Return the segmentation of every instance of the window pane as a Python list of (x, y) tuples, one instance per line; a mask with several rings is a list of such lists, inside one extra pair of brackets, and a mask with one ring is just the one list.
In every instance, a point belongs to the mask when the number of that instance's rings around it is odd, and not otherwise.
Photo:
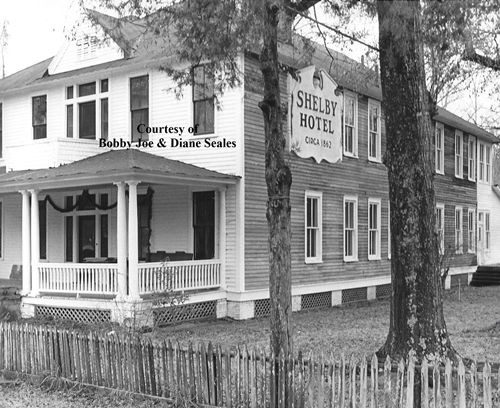
[(93, 95), (96, 93), (96, 84), (97, 83), (94, 82), (90, 83), (79, 85), (78, 90), (79, 88), (79, 95), (80, 97), (84, 96)]
[(74, 87), (72, 86), (70, 86), (66, 88), (66, 99), (72, 99), (73, 97)]
[(73, 105), (67, 105), (67, 112), (66, 116), (67, 124), (67, 137), (72, 138), (73, 136)]
[(108, 140), (108, 99), (106, 98), (101, 100), (101, 138)]
[(194, 124), (198, 125), (198, 129), (197, 134), (214, 133), (214, 107), (213, 98), (212, 99), (194, 102)]
[(210, 259), (214, 257), (215, 253), (215, 194), (212, 190), (208, 192), (197, 192), (193, 193), (193, 216), (194, 238), (194, 255), (195, 259)]
[(149, 107), (149, 102), (148, 75), (134, 78), (130, 78), (130, 102), (131, 110), (143, 109)]
[(100, 89), (101, 93), (108, 92), (108, 79), (104, 79), (102, 80), (101, 81), (101, 85)]
[(79, 104), (79, 137), (83, 139), (95, 139), (96, 135), (96, 105), (95, 101)]
[(131, 112), (131, 125), (132, 141), (136, 141), (142, 138), (144, 140), (148, 140), (149, 136), (147, 133), (140, 133), (137, 129), (140, 124), (148, 126), (149, 109), (144, 109), (136, 110)]

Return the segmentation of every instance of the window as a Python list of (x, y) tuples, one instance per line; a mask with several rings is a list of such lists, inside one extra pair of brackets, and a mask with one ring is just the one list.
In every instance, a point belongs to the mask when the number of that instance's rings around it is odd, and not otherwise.
[(485, 212), (485, 244), (484, 242), (485, 249), (488, 253), (490, 249), (490, 214), (489, 212)]
[(39, 250), (40, 260), (47, 260), (47, 201), (43, 200), (39, 202)]
[(357, 99), (355, 94), (348, 92), (344, 92), (344, 138), (343, 142), (344, 150), (344, 154), (347, 156), (357, 157), (358, 153), (357, 126)]
[(197, 130), (197, 134), (205, 134), (214, 133), (214, 80), (206, 71), (206, 67), (202, 65), (203, 66), (198, 66), (193, 69), (193, 94), (194, 116), (194, 126), (198, 125)]
[(145, 260), (147, 255), (150, 251), (150, 238), (151, 228), (150, 223), (151, 213), (151, 209), (149, 200), (147, 200), (147, 195), (145, 194), (143, 195), (138, 195), (138, 230), (139, 260)]
[(140, 134), (137, 128), (141, 124), (147, 127), (149, 124), (149, 79), (148, 74), (144, 76), (136, 77), (130, 79), (130, 99), (131, 121), (131, 131), (132, 141), (136, 141), (140, 139), (147, 140), (149, 135), (146, 133)]
[[(3, 110), (1, 102), (0, 104), (0, 158), (4, 157), (3, 156)], [(0, 256), (1, 258), (1, 253)]]
[(381, 238), (380, 218), (381, 220), (380, 211), (380, 206), (381, 208), (380, 200), (373, 199), (369, 199), (368, 202), (368, 260), (380, 259), (380, 245)]
[(194, 256), (195, 260), (204, 259), (212, 259), (215, 255), (215, 191), (209, 191), (207, 192), (197, 192), (193, 193), (193, 217), (194, 239)]
[(438, 243), (439, 247), (439, 251), (440, 255), (444, 255), (444, 211), (445, 207), (444, 204), (437, 204), (436, 207), (436, 226)]
[(490, 238), (491, 240), (490, 225), (490, 211), (478, 211), (478, 232), (477, 236), (478, 246), (477, 244), (478, 249), (485, 252), (489, 252), (491, 243)]
[[(103, 92), (107, 92), (107, 88), (102, 88), (102, 82), (107, 80), (100, 80), (101, 86), (97, 91), (97, 82), (93, 82), (66, 87), (66, 136), (69, 138), (77, 138), (90, 140), (94, 140), (102, 137), (107, 139), (108, 133), (107, 123), (108, 119), (107, 104), (108, 98), (101, 98)], [(77, 92), (76, 99), (74, 93), (75, 87)]]
[(455, 176), (458, 178), (463, 178), (463, 134), (461, 131), (457, 130), (455, 132)]
[(485, 181), (485, 146), (483, 143), (479, 143), (479, 150), (478, 171), (478, 179), (481, 183)]
[(43, 139), (47, 137), (47, 95), (32, 97), (32, 114), (33, 136), (34, 139)]
[(358, 205), (357, 197), (344, 197), (344, 261), (348, 262), (351, 261), (358, 261), (357, 229), (357, 203)]
[(380, 103), (376, 101), (370, 99), (368, 105), (369, 122), (368, 127), (369, 127), (368, 144), (368, 156), (369, 160), (377, 161), (381, 161), (381, 157), (380, 116)]
[(469, 164), (468, 171), (468, 177), (470, 181), (475, 181), (476, 179), (476, 140), (474, 136), (469, 135), (468, 152), (468, 160)]
[(388, 227), (388, 259), (391, 259), (391, 250), (392, 252), (391, 243), (391, 230), (390, 225), (391, 227), (390, 216), (390, 202), (388, 202), (388, 219), (387, 223)]
[(440, 123), (436, 123), (435, 130), (435, 167), (437, 173), (444, 174), (444, 125)]
[(489, 146), (485, 146), (485, 182), (489, 184), (490, 183), (491, 165), (491, 147)]
[(462, 207), (455, 207), (455, 249), (456, 253), (462, 253), (463, 243), (463, 232), (462, 211)]
[(322, 193), (318, 192), (306, 191), (305, 196), (306, 213), (305, 220), (305, 229), (306, 233), (305, 242), (305, 262), (307, 263), (322, 262)]
[(469, 208), (468, 213), (468, 252), (470, 253), (474, 253), (476, 252), (475, 231), (475, 209), (473, 209)]

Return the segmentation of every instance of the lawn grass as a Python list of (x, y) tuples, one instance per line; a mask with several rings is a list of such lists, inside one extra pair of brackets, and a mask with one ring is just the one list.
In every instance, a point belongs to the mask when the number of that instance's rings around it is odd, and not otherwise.
[[(343, 352), (347, 355), (353, 354), (357, 356), (370, 355), (381, 347), (388, 333), (390, 304), (386, 299), (332, 308), (325, 308), (293, 313), (293, 339), (295, 352), (300, 350), (307, 355), (310, 351), (317, 355), (339, 354)], [(500, 287), (462, 287), (459, 293), (458, 288), (445, 291), (444, 300), (444, 310), (448, 331), (453, 345), (461, 356), (481, 361), (500, 362)], [(243, 321), (236, 321), (229, 319), (181, 324), (155, 330), (151, 335), (154, 339), (170, 338), (186, 344), (189, 340), (203, 342), (211, 341), (226, 346), (246, 345), (268, 350), (270, 333), (268, 318), (264, 317)]]

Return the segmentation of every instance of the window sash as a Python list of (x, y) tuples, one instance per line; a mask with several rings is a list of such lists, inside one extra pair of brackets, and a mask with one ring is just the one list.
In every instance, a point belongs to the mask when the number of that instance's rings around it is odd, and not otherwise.
[(461, 178), (463, 177), (463, 145), (462, 141), (463, 135), (457, 131), (455, 134), (455, 176)]
[(470, 210), (469, 208), (468, 217), (468, 252), (473, 253), (477, 252), (476, 251), (475, 234), (475, 210)]
[(47, 119), (47, 100), (46, 94), (42, 96), (34, 97), (32, 99), (33, 105), (32, 122), (34, 134), (34, 139), (43, 139), (47, 137), (46, 131)]
[(484, 159), (485, 151), (485, 147), (481, 142), (479, 145), (479, 168), (478, 175), (479, 181), (484, 181), (484, 171), (485, 163)]
[(485, 233), (485, 250), (488, 251), (490, 250), (490, 214), (491, 213), (487, 212), (485, 214), (485, 227), (484, 225)]
[(457, 253), (461, 253), (462, 252), (463, 240), (463, 230), (462, 209), (460, 208), (456, 208), (455, 211), (455, 249)]
[(475, 181), (476, 175), (476, 166), (475, 164), (476, 160), (475, 156), (476, 152), (476, 140), (471, 137), (473, 136), (469, 136), (469, 153), (468, 151), (469, 159), (469, 163), (468, 174), (469, 180), (474, 181)]
[(356, 155), (356, 101), (354, 97), (350, 95), (345, 95), (344, 123), (344, 153), (352, 155)]
[(357, 202), (353, 200), (346, 199), (344, 205), (344, 260), (355, 260), (357, 253), (357, 235), (356, 214)]
[(368, 252), (369, 256), (374, 257), (379, 257), (380, 255), (380, 204), (376, 202), (369, 202), (368, 227), (368, 236), (369, 240), (368, 245)]
[(443, 147), (444, 141), (444, 129), (441, 125), (436, 125), (435, 138), (435, 160), (436, 172), (444, 173), (444, 145)]
[(215, 118), (214, 99), (214, 79), (210, 77), (204, 65), (193, 67), (193, 115), (194, 125), (198, 125), (196, 135), (214, 133)]
[(380, 111), (379, 106), (371, 103), (369, 103), (369, 141), (368, 154), (369, 158), (377, 160), (381, 159), (380, 158)]
[(437, 206), (436, 209), (436, 225), (438, 237), (439, 252), (442, 256), (444, 253), (444, 206)]
[(96, 101), (89, 101), (91, 102), (79, 103), (79, 139), (96, 139)]
[(485, 149), (485, 180), (488, 184), (490, 181), (491, 159), (491, 148), (488, 146), (486, 146)]

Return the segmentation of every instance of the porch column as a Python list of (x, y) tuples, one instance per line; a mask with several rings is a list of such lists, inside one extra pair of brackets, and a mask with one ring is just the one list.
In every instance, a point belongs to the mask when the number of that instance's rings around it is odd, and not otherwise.
[(129, 296), (131, 300), (135, 300), (139, 299), (139, 285), (138, 262), (138, 218), (137, 195), (137, 185), (140, 183), (133, 181), (126, 182), (129, 186), (129, 201), (128, 234), (129, 273)]
[(117, 196), (117, 262), (118, 274), (117, 281), (118, 289), (117, 300), (123, 300), (127, 293), (127, 225), (125, 187), (125, 182), (115, 183), (118, 189)]
[(30, 233), (31, 229), (30, 224), (30, 195), (28, 191), (21, 191), (22, 197), (22, 295), (26, 295), (30, 292), (31, 286), (31, 256), (30, 252), (31, 248), (30, 243), (31, 238)]
[(40, 259), (40, 246), (39, 223), (39, 215), (38, 194), (38, 190), (29, 190), (31, 194), (31, 263), (32, 273), (31, 292), (31, 296), (39, 296), (39, 279), (38, 266)]
[(220, 224), (219, 229), (219, 258), (221, 263), (220, 278), (220, 283), (222, 288), (226, 288), (226, 275), (225, 271), (226, 265), (226, 193), (227, 187), (225, 187), (220, 189), (219, 199), (220, 215), (219, 219)]

